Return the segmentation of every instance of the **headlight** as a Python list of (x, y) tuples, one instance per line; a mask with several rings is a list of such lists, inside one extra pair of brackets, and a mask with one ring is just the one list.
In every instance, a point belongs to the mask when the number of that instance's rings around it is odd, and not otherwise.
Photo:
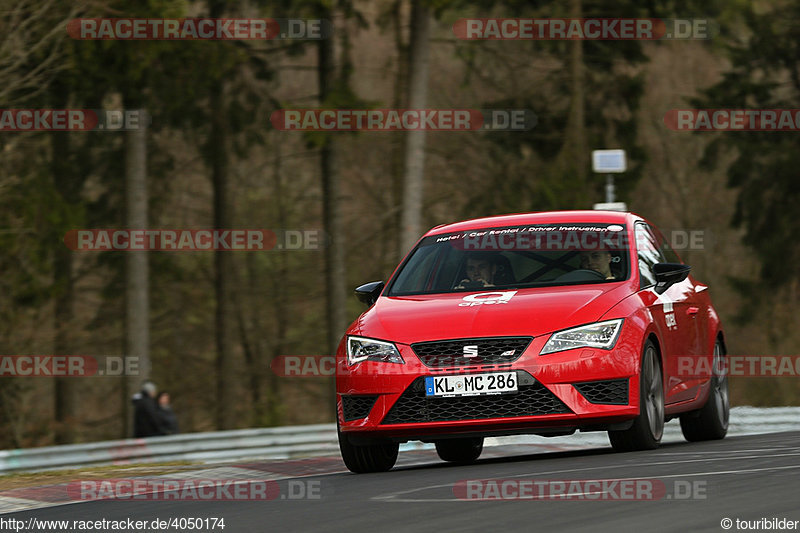
[(587, 325), (562, 331), (552, 334), (550, 338), (540, 352), (541, 355), (582, 347), (592, 348), (609, 349), (613, 348), (616, 342), (624, 319), (617, 319)]
[(353, 365), (366, 360), (381, 362), (405, 364), (397, 348), (393, 343), (371, 339), (349, 336), (347, 340), (347, 348), (348, 364)]

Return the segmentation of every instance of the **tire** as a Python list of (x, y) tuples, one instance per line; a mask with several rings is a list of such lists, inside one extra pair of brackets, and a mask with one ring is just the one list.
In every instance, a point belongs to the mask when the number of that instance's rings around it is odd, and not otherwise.
[(473, 438), (462, 438), (441, 440), (435, 443), (437, 453), (441, 459), (445, 461), (463, 464), (472, 463), (481, 455), (484, 441), (484, 437), (477, 437)]
[(723, 368), (724, 350), (721, 343), (718, 339), (714, 347), (714, 373), (711, 379), (711, 388), (707, 401), (701, 409), (686, 414), (680, 417), (680, 425), (685, 439), (691, 442), (723, 439), (727, 434), (730, 410), (727, 371), (718, 376), (717, 369)]
[(398, 455), (399, 447), (398, 443), (389, 441), (380, 443), (364, 445), (356, 445), (351, 443), (346, 435), (338, 430), (338, 438), (341, 455), (346, 466), (351, 472), (358, 473), (365, 473), (384, 472), (388, 471), (395, 465)]
[(632, 451), (656, 449), (659, 445), (663, 435), (664, 423), (664, 393), (662, 373), (656, 349), (652, 341), (648, 340), (645, 345), (642, 356), (642, 364), (639, 379), (640, 414), (634, 421), (632, 426), (626, 430), (608, 432), (610, 442), (615, 451)]

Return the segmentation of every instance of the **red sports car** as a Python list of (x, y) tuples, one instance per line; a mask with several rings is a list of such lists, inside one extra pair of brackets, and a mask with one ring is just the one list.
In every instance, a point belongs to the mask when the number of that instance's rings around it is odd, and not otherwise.
[(686, 440), (722, 439), (727, 432), (729, 409), (727, 380), (724, 371), (725, 342), (720, 320), (711, 302), (708, 287), (689, 276), (690, 266), (684, 265), (657, 228), (636, 214), (605, 211), (565, 211), (495, 216), (435, 227), (423, 236), (387, 282), (372, 282), (356, 289), (357, 297), (370, 306), (347, 330), (337, 353), (337, 417), (341, 455), (352, 472), (387, 471), (396, 463), (399, 443), (411, 440), (433, 442), (443, 461), (474, 462), (482, 451), (484, 437), (518, 434), (558, 436), (580, 431), (607, 431), (613, 448), (624, 451), (656, 448), (660, 442), (665, 421), (678, 416)]

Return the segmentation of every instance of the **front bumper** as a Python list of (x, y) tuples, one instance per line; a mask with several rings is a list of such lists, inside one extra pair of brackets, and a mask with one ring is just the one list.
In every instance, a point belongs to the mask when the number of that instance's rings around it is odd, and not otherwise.
[[(624, 328), (613, 350), (603, 350), (582, 348), (538, 356), (548, 336), (534, 338), (522, 355), (512, 363), (436, 368), (425, 366), (409, 345), (396, 344), (406, 364), (379, 363), (366, 361), (349, 368), (342, 352), (337, 361), (337, 409), (341, 431), (353, 436), (407, 440), (457, 435), (503, 435), (523, 433), (548, 434), (568, 434), (577, 429), (594, 430), (615, 428), (639, 415), (638, 381), (640, 342), (625, 336)], [(519, 384), (518, 393), (487, 396), (429, 398), (425, 396), (423, 383), (426, 376), (449, 374), (470, 374), (516, 370)]]

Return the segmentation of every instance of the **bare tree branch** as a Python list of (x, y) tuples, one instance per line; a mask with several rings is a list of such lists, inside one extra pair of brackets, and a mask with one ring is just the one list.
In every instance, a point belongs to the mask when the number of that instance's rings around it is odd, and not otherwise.
[(19, 0), (12, 9), (0, 11), (0, 79), (4, 80), (0, 88), (0, 102), (4, 106), (13, 105), (37, 95), (45, 89), (55, 73), (67, 67), (64, 51), (63, 43), (67, 36), (66, 26), (69, 20), (77, 17), (81, 11), (79, 7), (69, 5), (69, 12), (64, 12), (62, 3), (51, 0)]

